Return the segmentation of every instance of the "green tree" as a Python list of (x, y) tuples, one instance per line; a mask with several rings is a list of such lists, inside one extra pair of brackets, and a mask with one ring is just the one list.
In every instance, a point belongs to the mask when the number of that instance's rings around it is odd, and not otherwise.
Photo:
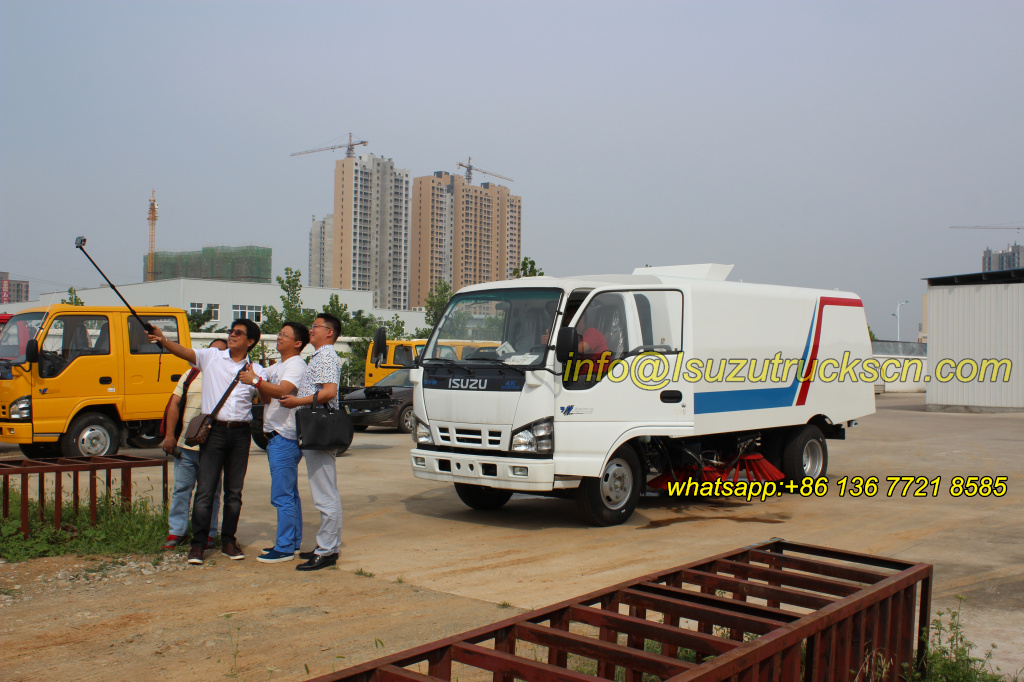
[(453, 293), (451, 284), (441, 278), (427, 295), (425, 301), (425, 321), (429, 328), (433, 328), (440, 319)]
[(188, 325), (191, 332), (198, 332), (203, 331), (203, 327), (207, 325), (211, 320), (213, 316), (213, 310), (209, 308), (205, 309), (207, 310), (190, 312), (187, 315)]
[(67, 292), (68, 296), (66, 299), (62, 298), (60, 302), (63, 304), (67, 304), (75, 306), (85, 306), (84, 302), (78, 295), (76, 289), (72, 285)]
[(869, 333), (869, 337), (871, 341), (877, 340), (877, 338), (874, 333), (869, 326), (868, 329)]
[(537, 276), (543, 276), (544, 274), (543, 270), (537, 268), (536, 262), (532, 259), (524, 255), (522, 262), (519, 267), (513, 269), (513, 278), (519, 278)]
[(273, 306), (263, 306), (263, 313), (264, 320), (260, 330), (265, 333), (278, 333), (285, 321), (295, 321), (309, 326), (315, 318), (315, 311), (303, 309), (301, 297), (301, 271), (286, 267), (284, 277), (278, 276), (276, 279), (282, 290), (283, 294), (280, 298), (282, 303), (282, 308), (280, 312)]

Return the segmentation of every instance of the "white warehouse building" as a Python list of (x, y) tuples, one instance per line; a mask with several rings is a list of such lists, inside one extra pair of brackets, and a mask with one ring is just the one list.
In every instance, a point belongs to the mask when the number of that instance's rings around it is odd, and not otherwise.
[[(927, 314), (928, 326), (928, 366), (932, 374), (926, 389), (926, 410), (984, 411), (1024, 411), (1024, 268), (1005, 270), (928, 278)], [(982, 379), (974, 377), (986, 364), (988, 369)], [(952, 376), (951, 380), (941, 382), (938, 378)]]
[[(119, 286), (118, 290), (132, 306), (167, 306), (181, 308), (188, 312), (212, 309), (214, 314), (211, 323), (214, 328), (229, 326), (234, 319), (247, 318), (261, 324), (263, 306), (273, 306), (280, 311), (282, 290), (278, 284), (271, 284), (195, 279), (172, 279)], [(307, 308), (319, 311), (328, 303), (332, 295), (337, 295), (342, 304), (347, 304), (350, 313), (360, 310), (377, 317), (389, 320), (396, 315), (404, 322), (406, 331), (410, 333), (419, 327), (425, 327), (425, 313), (421, 311), (383, 310), (372, 308), (373, 292), (313, 287), (303, 287), (301, 294), (303, 305)], [(86, 305), (123, 305), (113, 290), (105, 286), (99, 288), (78, 290), (77, 294)], [(0, 305), (0, 312), (13, 313), (29, 308), (59, 303), (62, 298), (67, 298), (66, 291), (40, 295), (37, 301)]]

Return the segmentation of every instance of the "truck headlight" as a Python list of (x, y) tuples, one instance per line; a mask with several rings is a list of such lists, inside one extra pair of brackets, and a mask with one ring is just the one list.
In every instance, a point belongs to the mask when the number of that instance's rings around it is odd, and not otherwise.
[(417, 419), (415, 428), (413, 431), (413, 439), (415, 444), (420, 445), (432, 445), (433, 443), (430, 427)]
[(533, 422), (523, 427), (512, 434), (511, 448), (512, 452), (532, 452), (540, 454), (551, 454), (553, 450), (553, 416)]
[(8, 413), (10, 419), (27, 420), (31, 420), (31, 400), (29, 396), (23, 396), (10, 403)]

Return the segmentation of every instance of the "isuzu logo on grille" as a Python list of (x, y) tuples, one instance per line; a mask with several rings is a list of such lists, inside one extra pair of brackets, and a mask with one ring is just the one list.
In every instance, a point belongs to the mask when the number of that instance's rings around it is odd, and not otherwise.
[(449, 378), (449, 388), (454, 389), (467, 389), (486, 390), (488, 379), (462, 378)]

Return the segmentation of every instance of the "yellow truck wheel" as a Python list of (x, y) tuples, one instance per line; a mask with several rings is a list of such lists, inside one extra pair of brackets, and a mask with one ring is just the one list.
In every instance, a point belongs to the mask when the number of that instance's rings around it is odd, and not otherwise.
[(61, 440), (61, 444), (64, 455), (69, 458), (82, 457), (109, 456), (116, 453), (119, 447), (120, 434), (114, 421), (104, 414), (97, 412), (85, 412), (75, 417), (68, 431)]

